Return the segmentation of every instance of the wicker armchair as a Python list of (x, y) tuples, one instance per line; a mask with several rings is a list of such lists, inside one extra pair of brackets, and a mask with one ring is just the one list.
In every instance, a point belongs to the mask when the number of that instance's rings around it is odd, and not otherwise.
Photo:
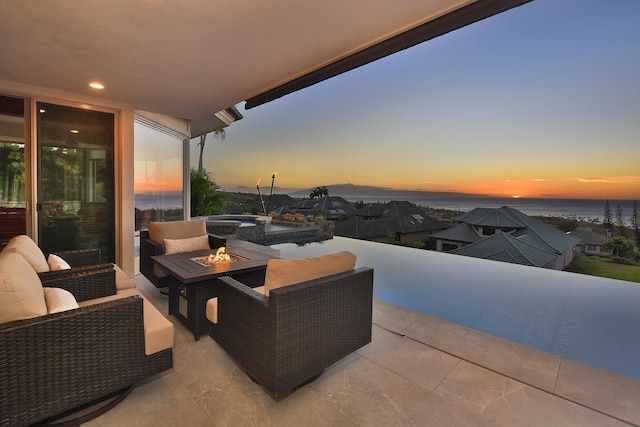
[(163, 239), (182, 239), (207, 235), (209, 239), (209, 245), (211, 249), (218, 248), (225, 245), (226, 239), (220, 236), (213, 235), (206, 232), (206, 222), (201, 220), (196, 221), (177, 221), (160, 223), (156, 222), (149, 223), (149, 229), (140, 231), (140, 272), (158, 288), (164, 288), (169, 286), (170, 277), (156, 266), (151, 257), (158, 255), (164, 255), (165, 251)]
[(95, 248), (52, 252), (51, 254), (56, 255), (63, 259), (72, 268), (65, 270), (61, 270), (51, 271), (48, 264), (47, 259), (49, 254), (45, 254), (29, 236), (25, 235), (18, 235), (11, 238), (1, 252), (17, 252), (24, 256), (36, 271), (42, 280), (47, 280), (48, 277), (58, 277), (68, 275), (72, 277), (77, 273), (93, 269), (102, 269), (114, 265), (110, 263), (101, 263), (101, 252), (100, 248)]
[(210, 323), (210, 335), (254, 381), (263, 386), (276, 401), (289, 395), (297, 388), (316, 378), (328, 367), (371, 341), (373, 284), (373, 268), (361, 267), (350, 271), (271, 290), (268, 297), (232, 278), (221, 277), (217, 303), (217, 324)]
[[(133, 385), (146, 378), (172, 367), (172, 348), (145, 356), (143, 299), (138, 295), (84, 306), (74, 309), (0, 324), (0, 426), (19, 426), (50, 421), (106, 399), (108, 405), (80, 419), (79, 423), (103, 412), (116, 404), (127, 395)], [(62, 288), (70, 291), (79, 302), (115, 294), (115, 272), (112, 265), (103, 268), (75, 272), (70, 276), (48, 277), (42, 280), (42, 286)]]

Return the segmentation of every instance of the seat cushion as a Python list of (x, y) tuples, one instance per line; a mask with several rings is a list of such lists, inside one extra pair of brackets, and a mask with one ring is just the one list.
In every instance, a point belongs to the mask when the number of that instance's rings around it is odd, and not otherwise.
[(356, 255), (347, 251), (338, 252), (338, 253), (309, 258), (291, 259), (272, 259), (268, 261), (265, 278), (264, 291), (264, 296), (269, 296), (269, 291), (281, 287), (312, 280), (355, 269)]
[(136, 288), (135, 282), (131, 279), (116, 265), (114, 265), (115, 274), (116, 280), (116, 291), (128, 289), (132, 289)]
[[(206, 316), (208, 320), (212, 323), (217, 324), (218, 322), (218, 299), (219, 298), (215, 297), (208, 300), (206, 306)], [(263, 286), (253, 288), (253, 290), (261, 294), (264, 294), (264, 286)]]
[(25, 258), (35, 271), (39, 273), (43, 272), (50, 271), (49, 265), (42, 251), (30, 237), (25, 235), (19, 235), (12, 237), (2, 252), (9, 251), (17, 252)]
[(42, 283), (37, 274), (27, 260), (18, 253), (3, 251), (0, 255), (0, 324), (18, 320), (31, 318), (48, 314)]

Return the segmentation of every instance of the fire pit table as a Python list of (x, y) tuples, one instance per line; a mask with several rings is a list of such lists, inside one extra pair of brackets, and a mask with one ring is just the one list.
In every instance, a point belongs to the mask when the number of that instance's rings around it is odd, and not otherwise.
[(207, 332), (206, 303), (210, 298), (217, 296), (218, 278), (224, 276), (230, 276), (252, 287), (263, 286), (265, 273), (268, 260), (279, 256), (279, 251), (272, 248), (236, 239), (228, 239), (225, 248), (228, 259), (214, 260), (217, 249), (166, 255), (152, 256), (153, 261), (167, 272), (171, 277), (169, 284), (169, 314), (175, 316), (194, 334), (195, 340)]

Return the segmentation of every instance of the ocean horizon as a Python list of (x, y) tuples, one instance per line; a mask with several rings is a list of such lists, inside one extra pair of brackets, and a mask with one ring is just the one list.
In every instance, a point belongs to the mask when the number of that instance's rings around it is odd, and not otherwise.
[[(407, 201), (419, 206), (463, 212), (467, 212), (476, 208), (496, 208), (507, 206), (517, 209), (527, 215), (534, 216), (554, 216), (585, 221), (603, 221), (604, 213), (605, 199), (573, 199), (551, 198), (525, 198), (493, 197), (489, 196), (454, 193), (446, 193), (412, 192), (387, 190), (382, 194), (357, 194), (350, 192), (331, 191), (331, 187), (328, 194), (342, 197), (352, 203), (360, 202), (371, 203), (385, 203), (391, 201)], [(151, 209), (177, 209), (182, 208), (182, 194), (176, 192), (161, 194), (137, 193), (135, 197), (135, 207), (140, 210)], [(633, 200), (619, 200), (609, 199), (612, 217), (615, 223), (615, 214), (617, 203), (621, 204), (625, 223), (629, 225), (632, 212)], [(294, 197), (302, 197), (301, 193), (289, 194)]]
[[(518, 198), (479, 196), (460, 197), (459, 195), (451, 197), (445, 195), (436, 197), (413, 196), (405, 196), (395, 197), (391, 195), (384, 196), (346, 195), (340, 196), (353, 203), (357, 202), (374, 203), (385, 203), (391, 201), (408, 201), (416, 205), (430, 208), (466, 212), (478, 208), (499, 208), (505, 206), (517, 209), (527, 215), (534, 216), (554, 216), (585, 221), (598, 221), (602, 222), (604, 217), (605, 199), (571, 199), (549, 198)], [(632, 211), (632, 200), (609, 200), (613, 220), (615, 221), (616, 206), (620, 202), (625, 223), (629, 224)], [(341, 194), (331, 194), (339, 196)]]

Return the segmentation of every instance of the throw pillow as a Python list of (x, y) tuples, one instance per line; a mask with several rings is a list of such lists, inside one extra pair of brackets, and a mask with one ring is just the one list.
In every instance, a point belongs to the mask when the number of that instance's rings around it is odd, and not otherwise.
[(64, 289), (44, 287), (44, 295), (48, 312), (50, 314), (79, 308), (78, 304), (72, 293)]
[(37, 274), (30, 264), (19, 253), (3, 251), (0, 255), (0, 324), (44, 315), (48, 314), (42, 284)]
[(281, 287), (304, 282), (336, 274), (354, 269), (356, 261), (356, 255), (347, 251), (312, 258), (292, 259), (272, 259), (268, 261), (265, 278), (264, 295), (269, 297), (269, 291)]
[(70, 269), (71, 267), (65, 260), (58, 256), (54, 254), (49, 254), (47, 258), (47, 262), (51, 271), (54, 271)]
[(49, 271), (49, 266), (45, 257), (41, 250), (33, 240), (29, 236), (23, 235), (19, 235), (11, 238), (3, 250), (8, 252), (12, 251), (18, 253), (24, 257), (37, 273)]
[(170, 254), (186, 252), (190, 252), (200, 250), (206, 250), (210, 249), (208, 235), (203, 235), (205, 236), (201, 236), (183, 239), (164, 239), (165, 254)]

